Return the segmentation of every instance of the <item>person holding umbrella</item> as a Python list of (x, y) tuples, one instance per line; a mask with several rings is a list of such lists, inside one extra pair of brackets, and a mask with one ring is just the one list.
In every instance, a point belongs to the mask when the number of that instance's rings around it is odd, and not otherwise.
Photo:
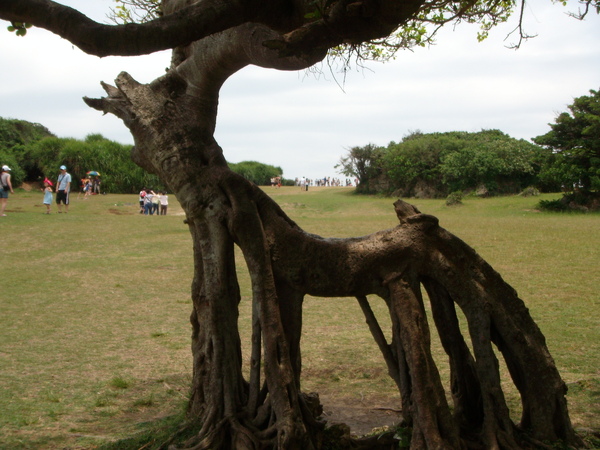
[(100, 184), (101, 182), (100, 177), (100, 173), (96, 171), (90, 171), (88, 172), (87, 173), (88, 177), (91, 177), (91, 194), (100, 194)]
[(59, 167), (61, 172), (58, 177), (57, 184), (57, 190), (56, 201), (58, 208), (58, 213), (62, 213), (62, 204), (66, 205), (65, 206), (65, 213), (68, 213), (69, 198), (69, 194), (71, 181), (71, 175), (67, 171), (67, 167), (63, 165)]

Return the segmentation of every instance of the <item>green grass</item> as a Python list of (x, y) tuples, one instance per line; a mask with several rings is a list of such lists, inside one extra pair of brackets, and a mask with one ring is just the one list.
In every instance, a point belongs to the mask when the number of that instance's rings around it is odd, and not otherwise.
[[(42, 193), (19, 191), (8, 200), (7, 217), (0, 218), (3, 272), (0, 290), (0, 449), (91, 448), (171, 423), (181, 412), (189, 390), (191, 363), (189, 314), (192, 273), (191, 239), (176, 199), (171, 195), (169, 216), (139, 216), (136, 195), (107, 195), (72, 201), (69, 214), (43, 215)], [(422, 212), (438, 216), (440, 224), (470, 244), (518, 291), (545, 335), (555, 361), (570, 389), (568, 399), (574, 426), (600, 429), (600, 333), (599, 308), (600, 216), (596, 214), (556, 214), (535, 211), (538, 200), (557, 198), (558, 194), (538, 197), (464, 198), (462, 207), (447, 207), (444, 200), (411, 200)], [(341, 401), (380, 405), (398, 402), (398, 397), (355, 299), (321, 299), (307, 296), (304, 307), (303, 354), (303, 389), (320, 392), (324, 403)], [(319, 188), (305, 192), (292, 188), (266, 189), (290, 216), (308, 232), (335, 237), (358, 236), (397, 225), (392, 199), (356, 196), (347, 188)], [(249, 349), (250, 288), (247, 274), (241, 265), (239, 271), (242, 293), (240, 325), (245, 353)], [(434, 354), (443, 374), (447, 373), (447, 361), (434, 336)], [(382, 302), (372, 298), (373, 309), (385, 324), (386, 312)], [(512, 406), (519, 411), (515, 393), (508, 395)]]

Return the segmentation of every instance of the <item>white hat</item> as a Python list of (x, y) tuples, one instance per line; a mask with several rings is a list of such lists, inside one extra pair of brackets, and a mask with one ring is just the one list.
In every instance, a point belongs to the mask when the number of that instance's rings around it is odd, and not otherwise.
[(3, 165), (2, 168), (2, 170), (7, 171), (11, 171), (10, 167), (6, 165)]
[(60, 170), (67, 170), (66, 166), (65, 165), (61, 165), (60, 168)]

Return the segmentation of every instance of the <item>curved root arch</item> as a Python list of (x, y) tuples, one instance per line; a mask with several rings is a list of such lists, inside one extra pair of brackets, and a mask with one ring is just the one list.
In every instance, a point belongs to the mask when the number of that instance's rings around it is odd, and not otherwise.
[[(515, 291), (465, 243), (438, 226), (436, 219), (399, 200), (395, 205), (400, 224), (398, 228), (357, 239), (322, 239), (304, 234), (279, 211), (261, 212), (267, 236), (271, 235), (269, 250), (272, 260), (276, 261), (275, 275), (289, 292), (327, 296), (355, 295), (402, 398), (404, 420), (413, 426), (413, 448), (461, 448), (469, 443), (490, 448), (520, 448), (522, 431), (529, 433), (529, 439), (551, 441), (562, 440), (579, 446), (580, 441), (572, 429), (565, 398), (566, 388), (546, 347), (544, 337)], [(429, 328), (420, 287), (425, 288), (429, 298), (434, 323), (450, 363), (452, 411), (448, 404), (436, 365), (431, 354)], [(514, 384), (520, 393), (523, 408), (522, 417), (518, 428), (511, 421), (501, 384), (499, 365), (493, 346), (501, 352)], [(365, 296), (371, 292), (385, 298), (392, 320), (393, 342), (387, 343)], [(300, 313), (297, 299), (279, 296), (280, 308)], [(320, 271), (314, 261), (328, 261), (330, 267), (336, 260), (344, 262), (339, 273), (334, 269)], [(460, 329), (456, 305), (463, 311), (468, 326), (468, 338)], [(305, 254), (309, 262), (284, 261), (277, 256)]]

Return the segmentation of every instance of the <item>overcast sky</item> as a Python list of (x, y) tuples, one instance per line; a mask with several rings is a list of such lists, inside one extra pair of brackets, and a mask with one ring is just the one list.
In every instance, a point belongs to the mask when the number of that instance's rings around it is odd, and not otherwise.
[[(355, 68), (345, 77), (324, 67), (319, 78), (301, 71), (291, 73), (247, 67), (227, 81), (222, 91), (216, 137), (229, 161), (255, 160), (282, 167), (285, 178), (337, 176), (334, 166), (350, 147), (372, 143), (384, 146), (391, 141), (400, 141), (408, 132), (478, 131), (482, 129), (498, 129), (516, 138), (529, 139), (549, 131), (548, 124), (576, 97), (588, 94), (590, 89), (600, 89), (600, 16), (592, 14), (583, 23), (567, 16), (566, 11), (577, 9), (575, 2), (566, 8), (547, 0), (531, 0), (527, 6), (524, 20), (526, 33), (539, 35), (515, 51), (505, 47), (517, 38), (504, 38), (516, 25), (515, 21), (492, 31), (492, 36), (481, 44), (476, 41), (477, 26), (463, 25), (441, 31), (436, 46), (401, 52), (391, 63), (368, 63), (366, 69)], [(40, 29), (30, 29), (24, 39), (4, 30), (8, 22), (0, 22), (0, 117), (21, 119), (42, 124), (60, 137), (84, 138), (89, 133), (99, 133), (120, 143), (134, 143), (127, 128), (116, 118), (88, 108), (80, 98), (103, 96), (100, 81), (111, 82), (124, 69), (140, 82), (148, 82), (164, 73), (170, 58), (169, 52), (134, 58), (112, 57), (102, 58), (86, 55), (66, 41)], [(75, 6), (96, 20), (106, 21), (105, 14), (113, 3), (109, 0), (67, 0), (59, 2)]]

